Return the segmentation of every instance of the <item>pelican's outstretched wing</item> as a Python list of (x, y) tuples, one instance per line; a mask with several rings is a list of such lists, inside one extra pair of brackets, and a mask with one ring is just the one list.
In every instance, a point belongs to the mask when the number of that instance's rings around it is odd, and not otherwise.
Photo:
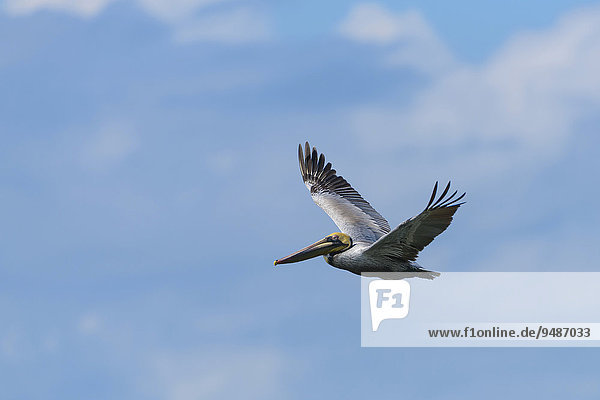
[(315, 147), (311, 151), (309, 143), (305, 142), (305, 154), (299, 144), (298, 153), (301, 173), (303, 180), (310, 192), (314, 202), (326, 212), (343, 233), (348, 234), (355, 241), (374, 242), (379, 238), (390, 231), (389, 223), (354, 189), (350, 185), (343, 177), (337, 175), (330, 162), (325, 165), (325, 158), (323, 154), (319, 156)]
[(437, 191), (438, 183), (436, 182), (429, 202), (425, 210), (418, 215), (402, 223), (392, 231), (378, 240), (365, 250), (365, 254), (389, 257), (409, 261), (414, 261), (420, 251), (449, 226), (456, 209), (465, 202), (457, 203), (467, 194), (465, 193), (455, 199), (456, 191), (450, 196), (446, 197), (450, 187), (450, 181), (438, 199), (434, 202)]

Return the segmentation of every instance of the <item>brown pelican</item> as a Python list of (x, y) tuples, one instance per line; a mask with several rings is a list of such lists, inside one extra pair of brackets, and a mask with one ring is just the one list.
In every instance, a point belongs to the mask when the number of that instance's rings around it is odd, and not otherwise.
[(434, 184), (433, 192), (425, 209), (418, 215), (405, 221), (392, 231), (388, 222), (341, 176), (338, 176), (330, 163), (325, 164), (325, 158), (323, 154), (319, 156), (317, 150), (306, 142), (304, 153), (301, 145), (297, 148), (302, 178), (310, 192), (314, 202), (325, 211), (341, 231), (333, 233), (318, 241), (286, 257), (276, 260), (273, 264), (293, 263), (323, 255), (327, 263), (335, 267), (357, 274), (364, 272), (405, 272), (428, 273), (425, 277), (433, 278), (437, 273), (423, 269), (415, 261), (419, 252), (448, 227), (455, 212), (464, 202), (459, 202), (466, 193), (455, 198), (457, 191), (447, 197), (450, 186), (450, 181), (436, 200), (438, 182)]

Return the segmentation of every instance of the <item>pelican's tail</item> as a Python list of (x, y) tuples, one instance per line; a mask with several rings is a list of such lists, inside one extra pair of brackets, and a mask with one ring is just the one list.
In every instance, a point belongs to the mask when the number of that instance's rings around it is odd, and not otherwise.
[(432, 280), (441, 275), (439, 272), (433, 271), (428, 270), (423, 268), (415, 262), (411, 262), (409, 266), (405, 264), (398, 267), (398, 270), (394, 271), (382, 272), (372, 272), (365, 274), (368, 276), (372, 276), (379, 277), (383, 279), (394, 280), (398, 279), (415, 278), (419, 278), (423, 279)]
[(441, 275), (440, 274), (439, 272), (438, 272), (425, 269), (415, 262), (411, 262), (411, 263), (406, 272), (412, 273), (416, 274), (413, 276), (425, 279), (432, 280)]

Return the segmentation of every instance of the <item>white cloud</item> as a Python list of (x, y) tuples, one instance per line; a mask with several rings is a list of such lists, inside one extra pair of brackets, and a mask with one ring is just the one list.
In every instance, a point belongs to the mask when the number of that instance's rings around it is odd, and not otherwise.
[[(134, 0), (144, 12), (163, 22), (172, 26), (175, 38), (178, 42), (185, 43), (201, 41), (231, 44), (249, 43), (268, 39), (271, 35), (267, 16), (260, 10), (248, 7), (228, 7), (224, 9), (211, 10), (210, 6), (228, 2), (228, 0)], [(50, 10), (63, 12), (81, 17), (90, 18), (99, 15), (107, 5), (118, 0), (8, 0), (4, 6), (5, 13), (15, 16), (25, 16), (43, 10)]]
[(136, 150), (139, 144), (138, 136), (129, 124), (117, 123), (112, 123), (104, 126), (95, 134), (91, 138), (83, 147), (81, 154), (81, 161), (83, 165), (91, 169), (98, 170), (103, 170), (111, 168), (117, 165)]
[(20, 331), (14, 326), (10, 326), (6, 331), (0, 333), (0, 354), (5, 358), (19, 358), (21, 351), (22, 343)]
[(215, 12), (210, 14), (202, 15), (196, 18), (181, 23), (176, 27), (175, 38), (178, 42), (185, 42), (208, 41), (232, 44), (247, 43), (263, 41), (270, 37), (270, 33), (266, 17), (261, 13), (255, 10), (248, 8), (238, 8), (224, 12)]
[(402, 39), (418, 38), (424, 35), (430, 34), (429, 28), (417, 12), (413, 12), (397, 15), (392, 14), (379, 5), (372, 3), (356, 5), (339, 27), (339, 33), (347, 38), (361, 42), (383, 44), (390, 43)]
[(80, 333), (86, 335), (92, 335), (98, 333), (101, 327), (101, 321), (99, 316), (93, 313), (89, 313), (82, 316), (79, 320), (77, 324), (77, 328)]
[(391, 47), (385, 59), (386, 64), (393, 66), (405, 66), (414, 68), (426, 73), (432, 73), (454, 66), (454, 61), (452, 56), (419, 12), (411, 11), (395, 14), (374, 3), (363, 3), (355, 6), (341, 23), (338, 28), (339, 34), (348, 39), (356, 42), (369, 44), (384, 45)]
[[(5, 7), (6, 11), (12, 15), (27, 15), (45, 9), (65, 12), (84, 17), (92, 17), (97, 15), (103, 11), (106, 6), (117, 0), (7, 0)], [(135, 0), (147, 13), (165, 21), (171, 21), (181, 19), (203, 7), (227, 0)]]
[(482, 66), (458, 65), (454, 68), (441, 71), (433, 76), (429, 87), (422, 91), (408, 107), (393, 107), (370, 104), (353, 111), (349, 118), (358, 137), (373, 148), (393, 149), (407, 146), (433, 153), (442, 149), (467, 174), (484, 176), (490, 172), (522, 167), (526, 164), (537, 164), (559, 154), (570, 136), (575, 134), (578, 123), (585, 117), (596, 114), (600, 105), (600, 36), (600, 8), (596, 7), (573, 13), (560, 20), (556, 26), (541, 32), (520, 34), (514, 37)]
[(82, 17), (93, 17), (99, 13), (110, 3), (115, 0), (7, 0), (4, 6), (6, 12), (10, 15), (27, 15), (42, 10), (51, 10), (60, 11), (76, 15)]
[(164, 21), (175, 22), (186, 19), (200, 9), (214, 4), (223, 2), (228, 0), (136, 0), (139, 5), (149, 14)]
[(252, 399), (269, 399), (286, 398), (283, 387), (283, 377), (286, 372), (285, 361), (281, 354), (270, 349), (249, 349), (243, 348), (233, 349), (229, 347), (207, 351), (188, 351), (184, 354), (168, 352), (156, 356), (150, 364), (153, 377), (145, 387), (155, 393), (159, 393), (161, 398), (172, 400), (221, 399), (237, 398)]

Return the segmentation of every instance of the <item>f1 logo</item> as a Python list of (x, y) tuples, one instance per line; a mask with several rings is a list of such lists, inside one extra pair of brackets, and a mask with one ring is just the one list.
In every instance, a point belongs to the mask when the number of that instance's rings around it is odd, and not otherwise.
[(369, 283), (369, 295), (372, 326), (372, 331), (377, 331), (381, 322), (386, 319), (401, 319), (406, 317), (409, 311), (410, 291), (410, 286), (408, 282), (404, 280), (374, 280)]

